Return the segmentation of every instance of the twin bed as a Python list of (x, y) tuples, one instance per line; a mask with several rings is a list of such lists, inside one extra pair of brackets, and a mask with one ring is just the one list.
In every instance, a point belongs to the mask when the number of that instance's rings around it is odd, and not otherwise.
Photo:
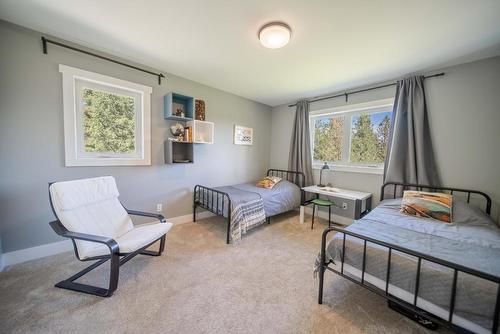
[[(319, 276), (319, 288), (318, 303), (323, 302), (324, 271), (331, 271), (386, 298), (390, 307), (429, 328), (435, 328), (440, 324), (461, 333), (497, 333), (499, 325), (500, 299), (500, 229), (489, 216), (491, 209), (491, 198), (482, 192), (471, 190), (399, 183), (387, 183), (382, 186), (381, 203), (372, 211), (346, 228), (332, 227), (325, 229), (322, 236), (321, 250), (316, 262), (316, 271)], [(246, 230), (269, 221), (271, 217), (307, 204), (304, 197), (304, 175), (300, 172), (271, 169), (266, 174), (283, 178), (271, 189), (261, 188), (252, 183), (213, 188), (197, 185), (194, 190), (193, 201), (193, 221), (196, 221), (196, 208), (200, 207), (225, 218), (227, 222), (226, 242), (237, 241)], [(453, 193), (453, 223), (446, 223), (405, 215), (400, 212), (401, 200), (398, 195), (405, 190), (423, 190)], [(469, 203), (484, 205), (484, 212)], [(387, 199), (387, 188), (393, 189)], [(334, 233), (333, 237), (327, 244), (327, 237)]]
[[(324, 274), (326, 270), (333, 272), (358, 284), (386, 298), (390, 307), (432, 329), (440, 324), (462, 333), (497, 333), (499, 321), (500, 285), (500, 229), (490, 217), (491, 201), (487, 195), (478, 191), (396, 183), (389, 183), (382, 187), (381, 203), (372, 211), (346, 228), (330, 227), (323, 232), (321, 251), (316, 263), (316, 269), (319, 275), (319, 291), (318, 302), (322, 304)], [(400, 214), (401, 199), (395, 195), (403, 190), (422, 190), (422, 188), (454, 194), (453, 207), (453, 220), (451, 224)], [(485, 202), (485, 212), (469, 204), (472, 196)], [(392, 199), (384, 199), (384, 192), (389, 187), (393, 187)], [(327, 244), (326, 239), (330, 233), (336, 233)]]
[(261, 224), (266, 221), (269, 223), (271, 217), (297, 208), (304, 203), (304, 193), (302, 189), (306, 180), (304, 174), (300, 172), (275, 169), (269, 169), (266, 176), (273, 177), (278, 177), (282, 179), (271, 189), (259, 187), (253, 182), (230, 186), (216, 187), (212, 188), (200, 185), (195, 185), (193, 196), (193, 221), (196, 221), (196, 212), (198, 206), (226, 219), (227, 224), (226, 243), (239, 240), (244, 233), (249, 229)]

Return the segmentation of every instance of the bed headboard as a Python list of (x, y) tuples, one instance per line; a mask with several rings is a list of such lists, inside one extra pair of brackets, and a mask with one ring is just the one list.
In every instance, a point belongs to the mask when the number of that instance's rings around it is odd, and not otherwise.
[(276, 169), (269, 169), (267, 172), (267, 176), (274, 176), (279, 177), (288, 181), (295, 183), (298, 187), (302, 189), (305, 185), (305, 177), (304, 173), (295, 171), (291, 171)]
[[(435, 186), (415, 184), (394, 182), (387, 182), (382, 185), (380, 199), (381, 201), (385, 199), (389, 198), (394, 198), (401, 197), (397, 195), (401, 193), (405, 190), (416, 190), (421, 191), (425, 188), (425, 191), (450, 193), (452, 195), (455, 193), (461, 193), (467, 196), (467, 203), (470, 203), (471, 197), (472, 194), (477, 195), (481, 200), (486, 202), (485, 212), (489, 215), (491, 214), (491, 199), (488, 195), (483, 192), (474, 190)], [(385, 195), (386, 191), (386, 187), (390, 187), (390, 186), (394, 187), (387, 197)]]

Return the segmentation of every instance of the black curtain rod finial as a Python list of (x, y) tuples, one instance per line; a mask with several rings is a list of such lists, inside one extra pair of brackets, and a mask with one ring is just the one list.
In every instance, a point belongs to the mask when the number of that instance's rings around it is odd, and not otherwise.
[(45, 37), (43, 35), (41, 38), (42, 42), (43, 52), (45, 54), (47, 54), (47, 41)]
[(158, 76), (158, 84), (161, 85), (162, 78), (166, 78), (165, 77), (161, 72)]

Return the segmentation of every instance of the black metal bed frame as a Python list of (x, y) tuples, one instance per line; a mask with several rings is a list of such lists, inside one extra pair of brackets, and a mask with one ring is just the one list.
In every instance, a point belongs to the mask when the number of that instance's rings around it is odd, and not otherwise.
[[(498, 329), (498, 321), (500, 309), (500, 278), (491, 274), (469, 268), (425, 254), (359, 234), (337, 227), (328, 227), (322, 234), (319, 272), (319, 284), (318, 303), (322, 305), (323, 297), (324, 274), (327, 269), (383, 297), (387, 300), (390, 307), (429, 328), (435, 329), (438, 324), (460, 333), (471, 333), (467, 329), (457, 326), (453, 322), (458, 272), (466, 273), (498, 284), (495, 307), (493, 314), (491, 334), (496, 334)], [(445, 320), (418, 307), (417, 301), (422, 260), (439, 264), (453, 270), (453, 278), (451, 290), (451, 295), (448, 320)], [(409, 303), (388, 293), (391, 269), (391, 255), (394, 250), (417, 258), (416, 280), (413, 304)], [(365, 284), (365, 274), (367, 242), (379, 245), (388, 249), (388, 255), (386, 277), (384, 290)], [(346, 234), (364, 241), (362, 268), (360, 281), (344, 273), (344, 259)], [(390, 182), (384, 184), (381, 189), (381, 201), (385, 198), (385, 187), (393, 186), (392, 198), (396, 198), (396, 191), (412, 189), (420, 190), (425, 189), (431, 191), (448, 192), (452, 194), (457, 192), (467, 194), (467, 204), (471, 200), (471, 193), (484, 197), (486, 204), (485, 213), (491, 214), (491, 198), (483, 192), (472, 190), (404, 183)], [(326, 262), (326, 241), (327, 235), (332, 232), (343, 233), (341, 267), (340, 271), (328, 266), (332, 261)]]
[[(59, 236), (71, 239), (75, 254), (78, 260), (83, 262), (90, 261), (97, 261), (69, 278), (58, 283), (54, 286), (56, 287), (103, 297), (111, 297), (118, 287), (119, 273), (119, 268), (124, 264), (137, 255), (159, 256), (164, 252), (166, 234), (145, 246), (131, 253), (121, 253), (117, 242), (111, 238), (83, 233), (68, 231), (60, 221), (54, 208), (52, 198), (50, 195), (50, 185), (53, 183), (49, 183), (49, 196), (50, 206), (57, 220), (48, 223), (51, 227)], [(109, 284), (107, 289), (95, 286), (73, 282), (108, 261), (110, 259), (110, 271)], [(81, 240), (104, 244), (109, 248), (110, 254), (101, 256), (92, 257), (81, 259), (79, 255), (75, 240)], [(145, 212), (127, 209), (123, 207), (129, 215), (157, 218), (161, 223), (166, 223), (165, 217), (159, 214)], [(158, 241), (160, 241), (159, 250), (155, 252), (146, 249)]]
[[(226, 236), (226, 244), (230, 244), (231, 217), (232, 209), (230, 196), (225, 192), (220, 191), (216, 189), (200, 185), (196, 185), (193, 194), (193, 222), (196, 222), (196, 208), (200, 207), (222, 217), (227, 219)], [(305, 200), (305, 194), (302, 189), (305, 185), (305, 176), (302, 172), (282, 170), (280, 169), (268, 169), (266, 176), (276, 176), (294, 183), (300, 188), (301, 194), (301, 205), (303, 205)], [(227, 217), (224, 217), (224, 209), (227, 202)], [(273, 217), (266, 217), (267, 224), (270, 224), (270, 219)]]

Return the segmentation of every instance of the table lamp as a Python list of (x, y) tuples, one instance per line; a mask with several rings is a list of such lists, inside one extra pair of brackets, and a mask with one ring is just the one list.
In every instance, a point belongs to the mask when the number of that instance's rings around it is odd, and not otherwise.
[(323, 170), (328, 170), (330, 169), (327, 163), (325, 161), (324, 164), (321, 169), (320, 172), (320, 178), (319, 182), (318, 187), (324, 187), (326, 186), (322, 184), (322, 176)]

